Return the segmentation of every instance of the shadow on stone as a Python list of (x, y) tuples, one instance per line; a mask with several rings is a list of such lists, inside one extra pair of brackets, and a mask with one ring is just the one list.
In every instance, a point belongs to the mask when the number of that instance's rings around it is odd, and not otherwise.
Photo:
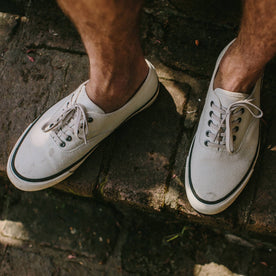
[(118, 203), (126, 203), (144, 209), (153, 209), (158, 210), (164, 205), (164, 195), (166, 188), (166, 180), (169, 173), (171, 155), (176, 143), (177, 136), (180, 130), (180, 126), (179, 122), (180, 116), (177, 112), (175, 105), (170, 95), (161, 84), (160, 95), (154, 104), (147, 110), (137, 116), (127, 123), (125, 127), (121, 129), (116, 133), (117, 139), (109, 170), (107, 174), (101, 175), (99, 187), (99, 191), (105, 199)]
[[(89, 257), (97, 263), (104, 262), (111, 253), (116, 242), (117, 236), (119, 231), (115, 216), (111, 208), (105, 206), (89, 200), (49, 189), (49, 190), (30, 193), (26, 192), (21, 192), (10, 186), (9, 190), (5, 199), (5, 206), (3, 210), (0, 222), (0, 242), (9, 245), (16, 245), (21, 247), (32, 246), (40, 246), (51, 247), (68, 252), (67, 255), (72, 254), (78, 254)], [(102, 218), (104, 212), (105, 219)]]

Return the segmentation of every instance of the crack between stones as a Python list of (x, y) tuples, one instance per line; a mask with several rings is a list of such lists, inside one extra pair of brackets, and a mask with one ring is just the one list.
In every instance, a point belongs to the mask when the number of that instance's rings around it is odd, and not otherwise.
[[(112, 267), (117, 266), (121, 268), (122, 268), (122, 249), (124, 245), (126, 242), (128, 234), (127, 228), (123, 223), (122, 228), (119, 233), (117, 238), (116, 243), (113, 250), (107, 260), (105, 264), (105, 273), (109, 273), (108, 272)], [(116, 208), (116, 212), (120, 212), (117, 210)]]
[[(22, 247), (18, 247), (18, 249), (24, 252), (31, 252), (37, 254), (37, 249), (42, 248), (47, 248), (54, 251), (62, 253), (71, 254), (73, 254), (79, 257), (90, 259), (94, 259), (96, 255), (92, 254), (91, 254), (81, 251), (63, 248), (59, 248), (59, 247), (44, 243), (37, 243), (33, 241), (29, 240), (27, 241), (22, 241), (26, 244), (33, 245), (30, 249), (27, 247), (26, 246), (27, 250)], [(4, 260), (9, 246), (7, 244), (4, 252), (3, 257), (0, 262), (0, 269)]]
[[(188, 69), (183, 69), (179, 68), (172, 64), (168, 64), (166, 61), (159, 57), (159, 59), (163, 64), (164, 65), (169, 68), (175, 71), (179, 71), (184, 74), (189, 75), (189, 76), (194, 78), (198, 80), (209, 80), (210, 78), (210, 76), (208, 75), (204, 75), (193, 71)], [(159, 79), (169, 80), (173, 81), (174, 79), (161, 78)]]
[(8, 244), (4, 245), (4, 249), (3, 256), (0, 261), (0, 271), (2, 266), (2, 265), (6, 255), (8, 249), (8, 245), (6, 245)]
[[(176, 141), (173, 147), (172, 152), (170, 157), (168, 174), (165, 183), (165, 189), (163, 202), (162, 207), (163, 209), (165, 206), (165, 199), (166, 195), (168, 192), (173, 174), (175, 164), (176, 160), (177, 153), (185, 130), (187, 130), (187, 128), (185, 128), (184, 124), (186, 117), (186, 113), (184, 112), (183, 113), (179, 120), (179, 125), (180, 129), (176, 139)], [(187, 101), (186, 102), (183, 106), (182, 111), (183, 109), (183, 112), (187, 106), (190, 99), (190, 92), (187, 97)]]
[[(62, 248), (54, 245), (48, 244), (41, 242), (43, 243), (37, 243), (34, 241), (30, 241), (32, 240), (28, 241), (27, 240), (27, 244), (31, 244), (35, 246), (31, 248), (35, 248), (34, 249), (41, 247), (48, 248), (54, 251), (56, 251), (64, 253), (73, 254), (81, 257), (88, 258), (95, 258), (95, 256), (94, 254), (90, 254), (83, 251), (80, 251), (67, 248)], [(31, 249), (30, 251), (32, 251)]]
[[(256, 200), (257, 194), (259, 188), (257, 184), (259, 182), (261, 171), (263, 171), (263, 161), (265, 150), (265, 146), (267, 143), (267, 137), (268, 137), (271, 126), (267, 128), (266, 129), (265, 133), (261, 134), (263, 138), (261, 142), (261, 147), (259, 156), (257, 162), (258, 163), (257, 166), (257, 173), (255, 183), (254, 192), (252, 200), (248, 209), (247, 215), (244, 220), (243, 226), (242, 226), (245, 230), (247, 227), (250, 223), (250, 218), (254, 204), (255, 200)], [(265, 127), (261, 127), (262, 130)]]
[(92, 186), (92, 196), (98, 198), (103, 199), (102, 190), (104, 187), (108, 179), (108, 174), (111, 162), (113, 158), (113, 155), (114, 149), (116, 145), (116, 136), (114, 142), (114, 137), (113, 137), (115, 133), (112, 133), (111, 136), (106, 138), (101, 144), (105, 143), (107, 145), (103, 148), (105, 149), (103, 152), (98, 174), (96, 178), (96, 182), (94, 186), (93, 188)]
[(59, 51), (65, 53), (73, 54), (82, 56), (87, 55), (86, 52), (82, 51), (73, 50), (69, 49), (66, 49), (58, 47), (53, 47), (46, 44), (41, 44), (37, 45), (33, 44), (30, 44), (25, 47), (37, 50), (39, 49), (50, 50), (54, 50)]
[(10, 36), (7, 41), (7, 44), (9, 44), (13, 39), (17, 33), (18, 30), (21, 24), (22, 20), (22, 16), (20, 16), (16, 19), (16, 23), (15, 25), (12, 29), (10, 35)]
[(65, 69), (64, 72), (64, 79), (63, 81), (65, 84), (67, 76), (69, 67), (69, 64), (68, 64)]

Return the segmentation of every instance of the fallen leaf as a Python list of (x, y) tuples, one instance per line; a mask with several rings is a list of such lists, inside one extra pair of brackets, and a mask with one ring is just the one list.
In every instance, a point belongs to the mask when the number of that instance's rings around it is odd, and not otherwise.
[(35, 49), (27, 49), (26, 52), (27, 54), (33, 52), (35, 52)]
[(34, 58), (28, 55), (27, 54), (28, 59), (32, 62), (34, 62)]

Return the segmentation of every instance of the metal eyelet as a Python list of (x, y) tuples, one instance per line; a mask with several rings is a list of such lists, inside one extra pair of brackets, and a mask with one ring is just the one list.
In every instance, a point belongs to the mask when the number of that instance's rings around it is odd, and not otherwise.
[(61, 142), (60, 145), (60, 147), (65, 147), (66, 145), (66, 143), (65, 142)]
[(66, 141), (70, 141), (68, 142), (72, 141), (72, 137), (69, 135), (68, 137), (67, 135)]
[(88, 124), (89, 123), (93, 122), (93, 118), (92, 117), (88, 117), (87, 122), (88, 120)]
[(239, 128), (237, 125), (236, 127), (234, 127), (233, 131), (238, 132)]

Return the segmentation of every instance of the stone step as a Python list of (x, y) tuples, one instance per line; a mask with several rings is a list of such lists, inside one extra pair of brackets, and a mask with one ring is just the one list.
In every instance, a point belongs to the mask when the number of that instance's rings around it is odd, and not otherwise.
[[(275, 235), (276, 225), (275, 185), (275, 99), (275, 61), (270, 63), (265, 74), (262, 102), (264, 117), (262, 124), (263, 132), (262, 152), (254, 173), (245, 190), (234, 204), (227, 211), (215, 216), (206, 216), (199, 214), (192, 209), (187, 200), (184, 188), (184, 171), (186, 157), (196, 124), (201, 110), (209, 80), (218, 53), (235, 34), (237, 22), (233, 16), (226, 22), (221, 18), (212, 22), (213, 15), (197, 17), (195, 12), (190, 19), (184, 11), (189, 11), (190, 6), (181, 5), (181, 1), (148, 1), (144, 9), (142, 21), (142, 41), (147, 56), (155, 65), (162, 84), (159, 97), (152, 107), (130, 120), (102, 143), (73, 176), (56, 186), (56, 188), (82, 196), (100, 198), (124, 209), (136, 208), (170, 220), (186, 220), (233, 231), (247, 231), (269, 235)], [(78, 34), (53, 1), (39, 0), (28, 7), (23, 16), (1, 14), (0, 49), (2, 53), (0, 61), (0, 93), (2, 97), (0, 104), (1, 115), (0, 176), (6, 178), (5, 168), (9, 152), (22, 132), (38, 115), (74, 89), (87, 78), (88, 60)], [(239, 9), (232, 11), (232, 15), (239, 13)], [(47, 8), (40, 9), (41, 4)]]

